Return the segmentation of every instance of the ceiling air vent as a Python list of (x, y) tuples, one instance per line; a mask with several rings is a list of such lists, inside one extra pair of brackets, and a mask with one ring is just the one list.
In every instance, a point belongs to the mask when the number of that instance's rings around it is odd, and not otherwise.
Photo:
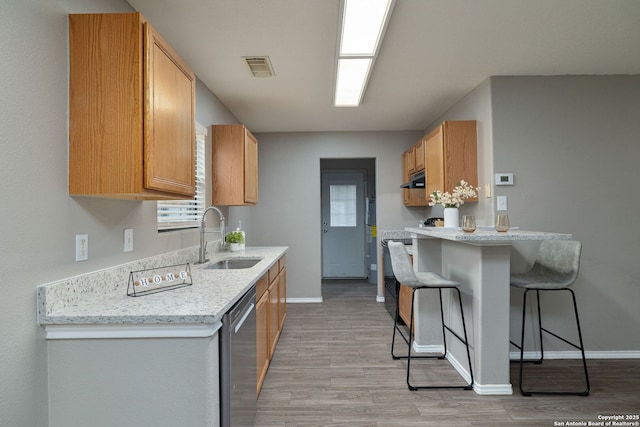
[(246, 56), (242, 57), (254, 77), (270, 77), (275, 75), (270, 60), (268, 56), (260, 56), (262, 57), (254, 56), (250, 57)]

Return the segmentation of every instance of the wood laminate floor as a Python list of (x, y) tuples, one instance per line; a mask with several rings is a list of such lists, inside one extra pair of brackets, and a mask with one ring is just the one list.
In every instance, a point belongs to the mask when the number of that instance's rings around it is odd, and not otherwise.
[[(638, 416), (640, 412), (640, 360), (589, 360), (588, 364), (591, 383), (591, 395), (587, 397), (569, 396), (543, 396), (523, 397), (518, 392), (508, 396), (481, 396), (472, 391), (456, 390), (409, 391), (405, 385), (406, 361), (391, 359), (390, 346), (393, 323), (383, 304), (375, 301), (375, 285), (360, 282), (333, 281), (323, 283), (323, 304), (289, 304), (286, 322), (259, 398), (255, 425), (260, 427), (277, 426), (382, 426), (386, 427), (435, 426), (548, 426), (586, 425), (604, 420), (600, 416), (621, 415)], [(460, 381), (459, 375), (444, 361), (421, 361), (425, 374), (437, 379)], [(567, 368), (580, 374), (580, 361), (552, 360), (544, 363), (545, 370), (537, 376), (547, 383), (557, 373)], [(517, 364), (512, 364), (511, 375), (514, 390), (518, 390)], [(640, 425), (638, 418), (629, 420), (635, 426)]]

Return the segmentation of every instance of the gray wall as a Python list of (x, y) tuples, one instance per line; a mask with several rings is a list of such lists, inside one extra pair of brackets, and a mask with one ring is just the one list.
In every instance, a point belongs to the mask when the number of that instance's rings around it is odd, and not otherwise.
[[(473, 209), (483, 222), (490, 224), (495, 210), (495, 195), (508, 196), (508, 212), (512, 225), (532, 230), (570, 233), (583, 243), (581, 274), (575, 286), (577, 294), (586, 346), (592, 356), (628, 356), (640, 355), (640, 337), (637, 333), (640, 317), (637, 305), (640, 300), (640, 287), (637, 255), (640, 251), (640, 233), (632, 227), (633, 215), (640, 207), (636, 194), (637, 162), (640, 157), (640, 76), (559, 76), (555, 77), (495, 77), (488, 79), (438, 120), (478, 119), (479, 162), (480, 183), (492, 182), (494, 172), (514, 172), (515, 186), (493, 186), (493, 198), (481, 200)], [(557, 297), (547, 299), (549, 324), (571, 336), (574, 329), (568, 318), (568, 300)], [(514, 244), (512, 251), (512, 271), (521, 271), (529, 267), (537, 250), (537, 244)], [(512, 295), (511, 330), (514, 337), (520, 325), (521, 293), (514, 291)], [(551, 343), (549, 349), (567, 349)]]
[[(0, 118), (0, 178), (1, 186), (0, 221), (0, 274), (2, 278), (0, 308), (0, 426), (47, 426), (47, 350), (41, 329), (36, 323), (35, 286), (55, 280), (198, 244), (198, 231), (175, 232), (159, 235), (156, 230), (156, 203), (69, 197), (67, 187), (67, 162), (68, 48), (67, 13), (124, 12), (133, 10), (124, 0), (24, 0), (0, 2)], [(203, 125), (236, 121), (223, 105), (198, 81), (197, 94), (197, 120)], [(74, 262), (75, 233), (89, 233), (89, 261)], [(134, 228), (134, 252), (123, 253), (123, 228)]]
[(320, 158), (376, 158), (377, 215), (378, 229), (402, 229), (408, 224), (417, 224), (417, 219), (423, 217), (403, 207), (400, 186), (402, 178), (401, 157), (402, 152), (421, 138), (421, 131), (407, 132), (264, 133), (257, 135), (259, 142), (259, 167), (260, 201), (252, 211), (253, 243), (257, 245), (285, 245), (290, 247), (287, 257), (287, 297), (293, 299), (319, 299), (321, 295), (321, 230), (320, 207)]
[[(575, 286), (582, 316), (586, 347), (591, 351), (635, 351), (637, 357), (640, 353), (640, 309), (640, 273), (638, 269), (638, 255), (640, 251), (640, 233), (634, 217), (640, 209), (637, 187), (640, 152), (640, 76), (524, 77), (496, 77), (491, 79), (493, 115), (494, 158), (496, 172), (514, 172), (515, 183), (514, 187), (499, 187), (498, 193), (508, 195), (510, 217), (514, 224), (536, 230), (568, 232), (583, 243), (581, 274)], [(563, 316), (566, 301), (549, 298), (550, 306)], [(515, 250), (525, 254), (527, 249), (517, 245)], [(558, 318), (558, 327), (562, 328), (563, 321)]]

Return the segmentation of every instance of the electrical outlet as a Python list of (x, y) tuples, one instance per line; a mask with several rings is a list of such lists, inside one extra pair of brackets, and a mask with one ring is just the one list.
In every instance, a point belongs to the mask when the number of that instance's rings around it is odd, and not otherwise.
[(76, 261), (83, 261), (88, 259), (88, 234), (77, 234), (76, 237), (76, 258), (75, 256)]
[(491, 184), (485, 184), (485, 197), (487, 198), (491, 198)]
[(507, 196), (497, 196), (497, 210), (500, 211), (507, 211)]
[(133, 229), (129, 228), (124, 230), (124, 252), (128, 252), (133, 251)]

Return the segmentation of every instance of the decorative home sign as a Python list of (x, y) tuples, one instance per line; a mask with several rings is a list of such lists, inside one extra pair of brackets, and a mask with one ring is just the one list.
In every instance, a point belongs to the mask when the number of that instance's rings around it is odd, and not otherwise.
[(181, 264), (134, 271), (130, 272), (127, 290), (127, 295), (134, 297), (175, 289), (192, 285), (192, 278), (190, 268), (190, 263)]

